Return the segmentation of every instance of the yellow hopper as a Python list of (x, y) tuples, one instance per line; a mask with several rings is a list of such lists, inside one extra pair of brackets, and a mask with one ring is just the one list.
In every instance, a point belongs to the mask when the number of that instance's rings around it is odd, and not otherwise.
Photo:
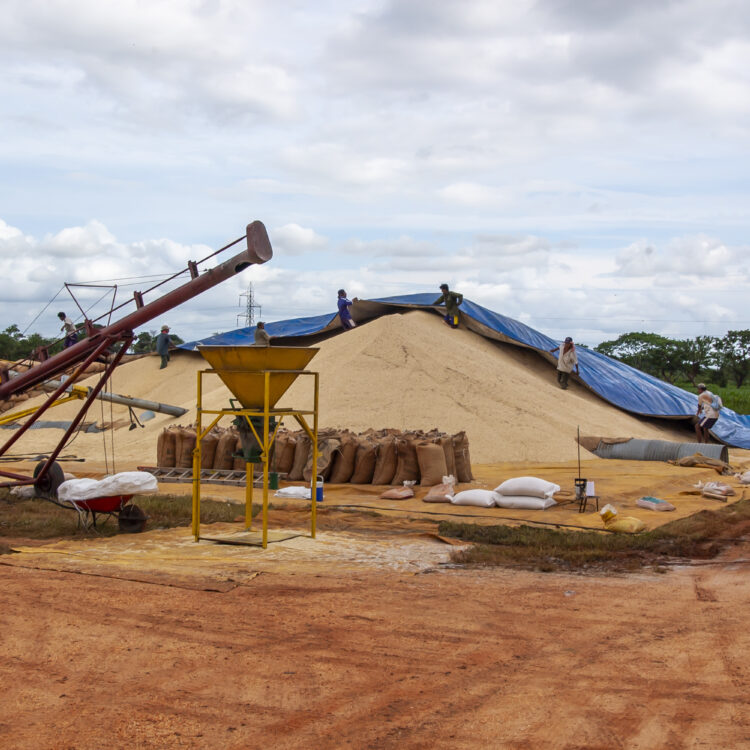
[(267, 347), (245, 346), (208, 346), (198, 346), (198, 350), (245, 409), (255, 409), (262, 410), (264, 406), (264, 372), (270, 371), (274, 374), (270, 379), (269, 408), (273, 408), (277, 402), (320, 349), (319, 348), (274, 346)]

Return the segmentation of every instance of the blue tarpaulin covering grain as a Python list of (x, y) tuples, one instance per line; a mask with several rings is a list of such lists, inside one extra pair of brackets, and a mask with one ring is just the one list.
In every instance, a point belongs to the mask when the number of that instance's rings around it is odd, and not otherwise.
[[(600, 397), (625, 410), (639, 415), (672, 418), (687, 418), (695, 414), (697, 407), (697, 396), (604, 355), (579, 346), (577, 350), (581, 381)], [(547, 352), (560, 343), (520, 322), (467, 300), (461, 305), (461, 323), (467, 328), (485, 337), (533, 349), (540, 352), (553, 364), (557, 361)], [(378, 317), (412, 308), (426, 308), (440, 313), (442, 308), (433, 305), (437, 295), (431, 293), (407, 295), (360, 301), (351, 309), (354, 319), (359, 323)], [(275, 339), (297, 339), (342, 331), (337, 313), (319, 315), (267, 323), (266, 330)], [(731, 446), (750, 449), (750, 416), (738, 414), (724, 407), (712, 433), (715, 437)], [(246, 327), (182, 345), (182, 349), (195, 350), (198, 345), (248, 345), (253, 343), (255, 327)]]

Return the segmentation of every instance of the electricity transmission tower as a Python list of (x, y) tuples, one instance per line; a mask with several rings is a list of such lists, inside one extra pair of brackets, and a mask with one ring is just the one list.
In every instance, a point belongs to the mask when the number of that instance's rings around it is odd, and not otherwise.
[[(246, 327), (252, 326), (256, 319), (256, 310), (258, 319), (262, 310), (261, 305), (257, 304), (256, 305), (254, 291), (252, 283), (249, 283), (247, 291), (242, 293), (240, 296), (239, 304), (245, 311), (237, 316), (237, 323), (243, 322)], [(243, 302), (243, 297), (245, 301)]]

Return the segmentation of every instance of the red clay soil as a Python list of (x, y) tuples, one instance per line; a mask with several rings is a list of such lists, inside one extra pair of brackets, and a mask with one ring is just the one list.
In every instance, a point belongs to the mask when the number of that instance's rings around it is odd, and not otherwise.
[(360, 574), (264, 573), (223, 593), (69, 573), (43, 571), (0, 564), (2, 697), (0, 746), (8, 748), (523, 748), (750, 748), (750, 644), (746, 609), (750, 593), (746, 550), (733, 549), (734, 561), (623, 577), (597, 577), (512, 571), (448, 569), (416, 575), (367, 570)]

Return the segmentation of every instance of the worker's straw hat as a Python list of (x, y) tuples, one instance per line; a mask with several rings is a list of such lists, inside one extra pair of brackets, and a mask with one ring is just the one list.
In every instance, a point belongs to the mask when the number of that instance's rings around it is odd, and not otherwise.
[(169, 326), (165, 325), (164, 324), (161, 328), (161, 331), (168, 331), (170, 330)]

